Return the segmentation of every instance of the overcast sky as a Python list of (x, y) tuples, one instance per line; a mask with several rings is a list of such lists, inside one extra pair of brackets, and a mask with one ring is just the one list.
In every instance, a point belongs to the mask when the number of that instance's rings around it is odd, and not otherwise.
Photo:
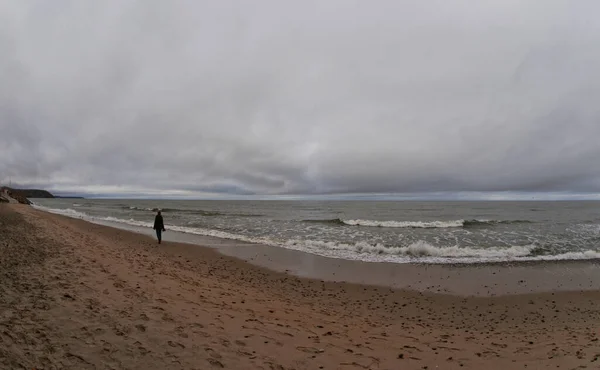
[(168, 195), (243, 194), (290, 194), (476, 192), (597, 193), (600, 186), (600, 1), (500, 0), (257, 1), (63, 1), (0, 0), (0, 181), (61, 192)]

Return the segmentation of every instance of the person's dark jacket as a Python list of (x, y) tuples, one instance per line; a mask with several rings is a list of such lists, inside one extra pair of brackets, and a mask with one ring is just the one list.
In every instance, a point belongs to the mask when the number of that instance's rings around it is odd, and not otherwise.
[(160, 230), (165, 231), (162, 215), (157, 215), (155, 218), (153, 230)]

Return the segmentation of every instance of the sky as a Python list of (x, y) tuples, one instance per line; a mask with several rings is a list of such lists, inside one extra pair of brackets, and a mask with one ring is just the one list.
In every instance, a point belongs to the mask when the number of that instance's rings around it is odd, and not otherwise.
[(467, 0), (289, 1), (176, 1), (149, 0), (67, 1), (0, 0), (0, 182), (73, 194), (168, 197), (323, 196), (387, 194), (487, 198), (543, 196), (554, 197), (598, 196), (600, 190), (600, 1)]

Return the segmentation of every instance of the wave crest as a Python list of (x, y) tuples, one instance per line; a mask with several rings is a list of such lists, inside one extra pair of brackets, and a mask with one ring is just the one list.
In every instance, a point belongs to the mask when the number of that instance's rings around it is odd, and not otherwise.
[[(293, 239), (289, 240), (278, 240), (267, 237), (255, 237), (235, 234), (224, 231), (197, 227), (169, 226), (170, 230), (191, 234), (229, 239), (252, 243), (256, 243), (302, 251), (327, 257), (374, 262), (417, 263), (438, 263), (445, 264), (514, 261), (567, 260), (600, 259), (600, 250), (577, 251), (558, 254), (550, 254), (542, 247), (535, 245), (485, 247), (435, 246), (420, 240), (405, 246), (390, 247), (382, 244), (372, 244), (362, 241), (354, 243), (346, 243), (329, 241)], [(72, 209), (55, 209), (34, 205), (36, 209), (75, 218), (79, 218), (94, 222), (111, 222), (140, 227), (152, 227), (152, 223), (131, 219), (127, 220), (113, 217), (94, 217)]]
[(341, 220), (344, 224), (352, 226), (384, 227), (389, 228), (450, 228), (463, 227), (464, 223), (464, 220), (445, 221), (431, 221), (427, 222), (419, 221), (382, 221), (368, 220), (357, 219), (353, 220)]
[(123, 206), (122, 209), (135, 211), (148, 212), (155, 212), (160, 211), (163, 213), (181, 213), (188, 214), (199, 215), (207, 217), (220, 216), (227, 216), (250, 217), (260, 217), (263, 215), (257, 214), (233, 213), (225, 213), (216, 211), (212, 211), (199, 209), (190, 209), (168, 208), (156, 208), (158, 207), (151, 208), (147, 207), (127, 206)]
[(339, 225), (341, 226), (346, 225), (344, 221), (344, 220), (337, 218), (333, 219), (310, 219), (302, 220), (302, 222), (311, 223), (327, 224), (332, 225)]
[(346, 220), (338, 218), (333, 219), (310, 220), (302, 220), (303, 222), (329, 224), (329, 225), (374, 227), (393, 228), (459, 228), (482, 227), (487, 227), (502, 224), (529, 223), (532, 221), (522, 220), (461, 220), (453, 220), (445, 221), (441, 220), (431, 221), (385, 221), (358, 219), (352, 219)]

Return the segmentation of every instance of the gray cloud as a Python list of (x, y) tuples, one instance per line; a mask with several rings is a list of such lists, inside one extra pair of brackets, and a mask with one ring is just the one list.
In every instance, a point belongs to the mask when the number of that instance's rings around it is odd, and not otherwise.
[(557, 1), (529, 2), (506, 0), (484, 1), (380, 1), (374, 4), (356, 1), (251, 2), (135, 1), (78, 2), (79, 1), (34, 1), (0, 2), (0, 182), (12, 180), (26, 186), (40, 186), (59, 191), (166, 194), (230, 193), (237, 194), (299, 194), (427, 192), (600, 192), (600, 110), (599, 106), (600, 66), (600, 5), (595, 1)]

